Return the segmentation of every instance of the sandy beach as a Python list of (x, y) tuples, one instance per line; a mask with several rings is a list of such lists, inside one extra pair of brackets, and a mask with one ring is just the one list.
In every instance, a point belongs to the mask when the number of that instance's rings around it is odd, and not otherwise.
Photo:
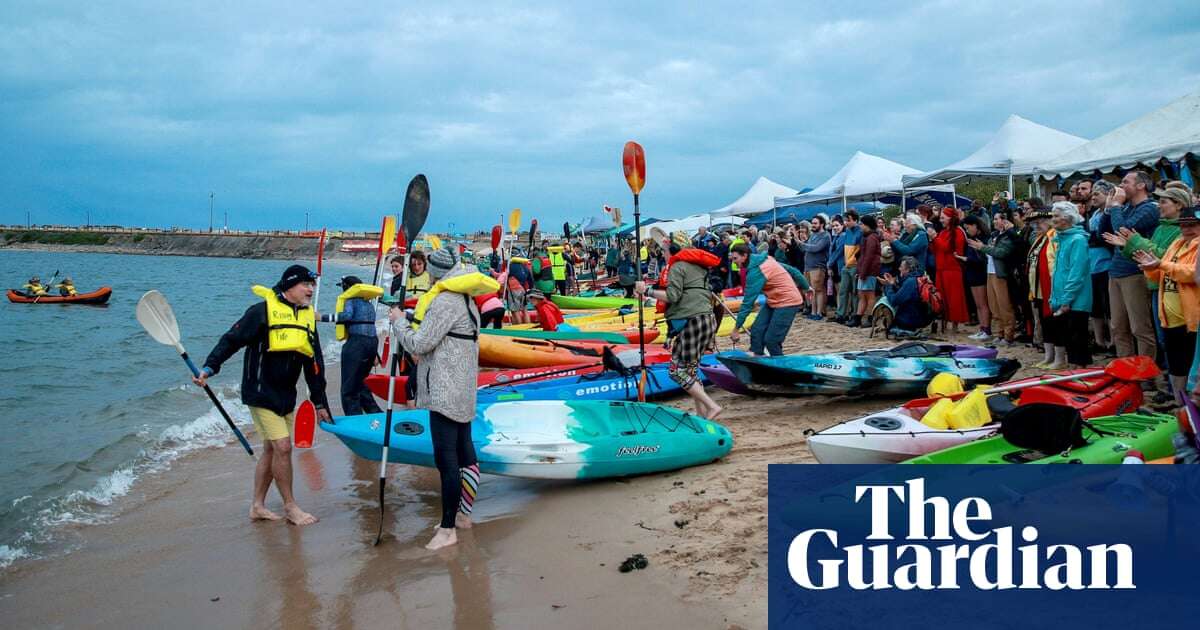
[[(300, 504), (322, 520), (307, 528), (246, 521), (252, 463), (234, 446), (191, 453), (166, 473), (140, 483), (109, 523), (64, 532), (75, 543), (70, 553), (18, 563), (0, 575), (0, 612), (9, 627), (154, 627), (525, 628), (529, 627), (754, 628), (766, 626), (766, 526), (767, 464), (813, 462), (803, 432), (888, 406), (890, 399), (741, 397), (718, 391), (715, 399), (727, 409), (721, 421), (733, 431), (737, 445), (721, 462), (667, 474), (587, 483), (552, 483), (484, 477), (477, 506), (478, 526), (461, 534), (458, 547), (434, 554), (423, 549), (437, 515), (436, 472), (394, 464), (389, 482), (385, 545), (372, 547), (377, 522), (376, 464), (357, 459), (330, 435), (319, 432), (315, 449), (296, 452), (296, 490)], [(803, 320), (795, 323), (786, 345), (787, 352), (813, 352), (888, 346), (861, 330)], [(633, 553), (645, 553), (650, 563), (646, 570), (622, 574), (616, 566)], [(1026, 346), (1001, 351), (1029, 366), (1040, 356)], [(687, 399), (671, 399), (667, 404), (689, 406)], [(967, 343), (963, 334), (940, 339)]]

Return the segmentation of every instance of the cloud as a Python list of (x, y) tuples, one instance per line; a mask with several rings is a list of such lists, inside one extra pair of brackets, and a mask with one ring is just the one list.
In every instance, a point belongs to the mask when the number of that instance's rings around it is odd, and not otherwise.
[(821, 182), (859, 149), (922, 168), (934, 168), (972, 153), (1010, 113), (1091, 138), (1200, 86), (1200, 4), (1170, 1), (1151, 12), (1127, 3), (1095, 1), (1071, 5), (1017, 2), (836, 3), (606, 3), (602, 6), (439, 3), (434, 7), (361, 2), (351, 11), (340, 5), (275, 3), (196, 5), (43, 3), (0, 7), (0, 151), (5, 162), (0, 222), (21, 222), (27, 208), (41, 221), (77, 221), (85, 208), (103, 212), (117, 222), (174, 225), (213, 190), (244, 219), (267, 227), (294, 226), (302, 208), (338, 227), (373, 227), (381, 211), (397, 209), (405, 181), (418, 171), (430, 175), (435, 202), (431, 226), (464, 225), (512, 207), (522, 207), (548, 225), (581, 218), (605, 204), (629, 205), (618, 162), (623, 141), (636, 137), (646, 148), (650, 168), (645, 204), (667, 217), (726, 205), (761, 174), (797, 188)]

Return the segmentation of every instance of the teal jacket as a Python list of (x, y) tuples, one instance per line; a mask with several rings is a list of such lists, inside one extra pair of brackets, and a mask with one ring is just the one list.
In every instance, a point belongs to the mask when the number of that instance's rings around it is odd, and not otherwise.
[[(747, 263), (747, 272), (742, 305), (739, 310), (736, 322), (736, 327), (741, 329), (752, 310), (759, 296), (763, 291), (765, 283), (765, 276), (761, 269), (761, 265), (768, 257), (767, 253), (751, 254)], [(809, 291), (811, 286), (801, 271), (783, 262), (778, 262), (787, 271), (801, 291)]]
[(1050, 308), (1052, 312), (1066, 305), (1072, 311), (1091, 312), (1093, 298), (1092, 293), (1087, 232), (1080, 226), (1076, 226), (1056, 234), (1055, 239), (1058, 249), (1052, 281)]

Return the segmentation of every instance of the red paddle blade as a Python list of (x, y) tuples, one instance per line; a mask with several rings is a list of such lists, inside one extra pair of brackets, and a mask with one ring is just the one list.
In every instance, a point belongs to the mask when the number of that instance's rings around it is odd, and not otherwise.
[(378, 358), (378, 365), (386, 367), (386, 362), (389, 356), (390, 350), (390, 336), (385, 338), (383, 343), (382, 354)]
[(639, 144), (633, 141), (625, 143), (622, 159), (624, 174), (631, 191), (636, 195), (640, 193), (645, 183), (646, 173), (644, 150)]
[(319, 241), (318, 248), (317, 264), (316, 269), (317, 276), (321, 276), (322, 272), (323, 252), (325, 247), (326, 237), (326, 229), (323, 227)]
[(501, 240), (502, 233), (502, 229), (500, 225), (497, 225), (492, 228), (491, 237), (491, 247), (494, 251), (498, 248)]
[(1115, 359), (1104, 368), (1105, 373), (1119, 380), (1132, 381), (1137, 381), (1149, 379), (1156, 377), (1161, 373), (1159, 369), (1151, 358), (1146, 356), (1132, 356)]
[(311, 401), (305, 400), (301, 404), (295, 413), (294, 440), (295, 447), (300, 448), (311, 448), (313, 444), (315, 431), (316, 419), (315, 407)]

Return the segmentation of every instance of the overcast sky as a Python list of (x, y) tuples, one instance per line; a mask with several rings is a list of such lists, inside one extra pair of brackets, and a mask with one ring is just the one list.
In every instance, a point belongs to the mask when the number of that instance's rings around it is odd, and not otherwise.
[(636, 138), (646, 149), (648, 169), (643, 214), (672, 218), (720, 207), (737, 198), (760, 174), (795, 188), (818, 185), (859, 149), (923, 169), (937, 168), (972, 153), (1012, 113), (1089, 139), (1200, 87), (1200, 2), (1087, 2), (765, 3), (621, 2), (508, 5), (471, 3), (258, 3), (242, 1), (201, 3), (4, 2), (0, 11), (0, 223), (64, 223), (115, 223), (208, 228), (209, 191), (215, 191), (217, 224), (227, 210), (231, 228), (303, 228), (305, 210), (314, 226), (377, 228), (381, 214), (398, 211), (408, 179), (423, 171), (431, 183), (430, 228), (488, 228), (513, 206), (547, 226), (597, 213), (602, 204), (632, 206), (619, 164), (622, 144)]

